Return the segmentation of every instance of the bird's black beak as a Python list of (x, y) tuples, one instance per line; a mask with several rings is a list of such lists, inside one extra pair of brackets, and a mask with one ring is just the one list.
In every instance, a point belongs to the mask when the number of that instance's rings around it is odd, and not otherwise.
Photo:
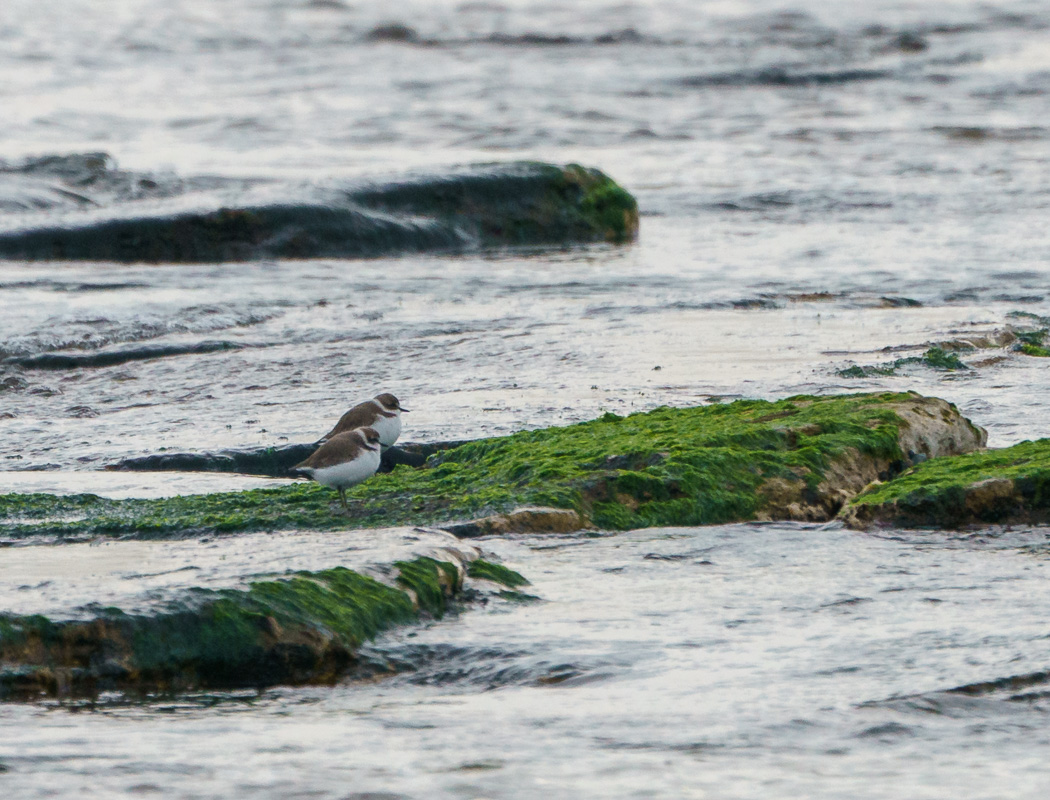
[(400, 411), (405, 413), (409, 412), (409, 410), (401, 406), (398, 407)]

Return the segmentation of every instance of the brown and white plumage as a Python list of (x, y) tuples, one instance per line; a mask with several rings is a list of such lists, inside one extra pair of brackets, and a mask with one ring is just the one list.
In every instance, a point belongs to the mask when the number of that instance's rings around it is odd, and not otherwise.
[(380, 464), (380, 437), (377, 431), (369, 426), (336, 434), (323, 443), (311, 456), (292, 468), (291, 472), (302, 474), (323, 485), (338, 489), (343, 508), (347, 507), (345, 491), (375, 474)]
[(370, 427), (376, 430), (380, 436), (381, 445), (384, 450), (394, 444), (400, 435), (401, 427), (400, 413), (409, 411), (401, 407), (397, 398), (389, 393), (382, 393), (371, 399), (355, 406), (343, 414), (334, 428), (320, 440), (324, 442), (339, 434), (359, 428)]

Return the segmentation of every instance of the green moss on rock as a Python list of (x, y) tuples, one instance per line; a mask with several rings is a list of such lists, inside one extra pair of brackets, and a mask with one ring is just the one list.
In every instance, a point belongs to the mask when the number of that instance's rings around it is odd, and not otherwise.
[(529, 584), (528, 580), (524, 578), (521, 574), (502, 565), (480, 559), (471, 562), (468, 568), (468, 574), (471, 578), (488, 580), (512, 589)]
[(143, 538), (289, 529), (310, 530), (407, 524), (434, 524), (504, 513), (523, 506), (571, 509), (596, 526), (612, 529), (705, 524), (768, 518), (827, 519), (868, 482), (900, 472), (915, 455), (930, 456), (973, 449), (981, 443), (981, 433), (944, 401), (911, 394), (880, 393), (826, 397), (799, 396), (775, 402), (752, 400), (693, 408), (662, 408), (621, 418), (611, 413), (591, 422), (476, 441), (436, 454), (420, 469), (400, 467), (353, 488), (350, 517), (337, 511), (331, 490), (308, 483), (242, 492), (143, 500), (108, 500), (92, 496), (0, 495), (0, 537), (121, 535)]
[(635, 239), (639, 225), (639, 215), (637, 201), (630, 193), (599, 171), (572, 164), (565, 168), (565, 179), (571, 185), (578, 185), (582, 191), (580, 206), (582, 216), (607, 241), (620, 243)]
[(850, 378), (863, 378), (875, 376), (889, 376), (896, 375), (901, 368), (912, 365), (925, 366), (934, 369), (947, 371), (966, 370), (970, 369), (954, 352), (950, 352), (941, 347), (931, 347), (921, 356), (916, 356), (900, 358), (886, 364), (861, 366), (856, 365), (837, 371), (838, 376)]
[(397, 584), (411, 591), (419, 606), (439, 619), (444, 614), (446, 607), (446, 599), (459, 591), (462, 581), (458, 570), (453, 564), (423, 557), (410, 561), (399, 561), (394, 564), (399, 570)]
[(844, 512), (846, 519), (856, 526), (863, 526), (874, 522), (913, 527), (955, 527), (985, 523), (1036, 523), (1050, 521), (1050, 439), (1023, 442), (1012, 447), (934, 459), (920, 464), (892, 480), (872, 487), (857, 497)]
[(118, 609), (102, 609), (89, 621), (56, 621), (40, 616), (0, 616), (0, 695), (88, 694), (107, 689), (165, 690), (210, 687), (239, 687), (324, 682), (336, 679), (354, 663), (357, 647), (387, 629), (416, 620), (422, 612), (440, 616), (461, 587), (457, 565), (428, 558), (397, 562), (396, 588), (342, 567), (316, 572), (299, 572), (284, 578), (255, 581), (243, 590), (192, 590), (181, 600), (153, 614), (126, 614)]
[(1050, 349), (1047, 348), (1040, 345), (1024, 342), (1019, 346), (1019, 351), (1026, 355), (1037, 357), (1050, 357)]
[[(1050, 357), (1050, 348), (1047, 348), (1047, 340), (1050, 335), (1050, 329), (1043, 327), (1043, 328), (1015, 331), (1017, 340), (1016, 350), (1026, 355), (1037, 357)], [(1038, 321), (1046, 323), (1047, 319), (1030, 315)]]

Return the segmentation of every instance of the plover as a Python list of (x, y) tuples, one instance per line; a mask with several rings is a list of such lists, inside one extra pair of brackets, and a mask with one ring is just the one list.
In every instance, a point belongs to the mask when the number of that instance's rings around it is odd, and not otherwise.
[(292, 468), (291, 472), (302, 474), (323, 485), (337, 489), (344, 508), (348, 508), (345, 494), (346, 490), (374, 475), (380, 464), (380, 435), (373, 427), (364, 427), (333, 435), (308, 458)]
[(370, 400), (355, 406), (344, 414), (333, 429), (319, 441), (324, 442), (339, 434), (359, 428), (370, 427), (379, 433), (382, 449), (386, 450), (396, 442), (401, 431), (400, 413), (409, 411), (401, 407), (397, 398), (389, 393), (383, 393)]

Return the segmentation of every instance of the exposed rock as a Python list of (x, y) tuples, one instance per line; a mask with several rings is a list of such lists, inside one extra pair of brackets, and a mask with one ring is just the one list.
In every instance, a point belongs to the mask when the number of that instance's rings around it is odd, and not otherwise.
[(889, 363), (876, 365), (854, 365), (836, 372), (839, 376), (850, 378), (863, 378), (875, 376), (885, 376), (896, 375), (900, 369), (912, 365), (923, 366), (939, 370), (953, 371), (970, 369), (967, 365), (961, 361), (954, 352), (949, 352), (940, 347), (931, 347), (920, 356), (903, 357)]
[(529, 508), (519, 508), (509, 512), (486, 517), (466, 522), (446, 524), (439, 527), (444, 530), (460, 538), (470, 538), (511, 533), (565, 533), (577, 531), (592, 526), (577, 512), (570, 509), (533, 507)]
[(761, 487), (765, 510), (756, 515), (758, 519), (784, 519), (821, 522), (834, 517), (850, 500), (871, 483), (899, 471), (902, 464), (911, 465), (936, 457), (971, 452), (984, 446), (988, 434), (961, 415), (954, 406), (939, 398), (917, 398), (913, 400), (885, 405), (901, 419), (896, 438), (902, 458), (882, 456), (851, 447), (842, 451), (825, 469), (823, 478), (814, 489), (797, 480), (773, 479)]

